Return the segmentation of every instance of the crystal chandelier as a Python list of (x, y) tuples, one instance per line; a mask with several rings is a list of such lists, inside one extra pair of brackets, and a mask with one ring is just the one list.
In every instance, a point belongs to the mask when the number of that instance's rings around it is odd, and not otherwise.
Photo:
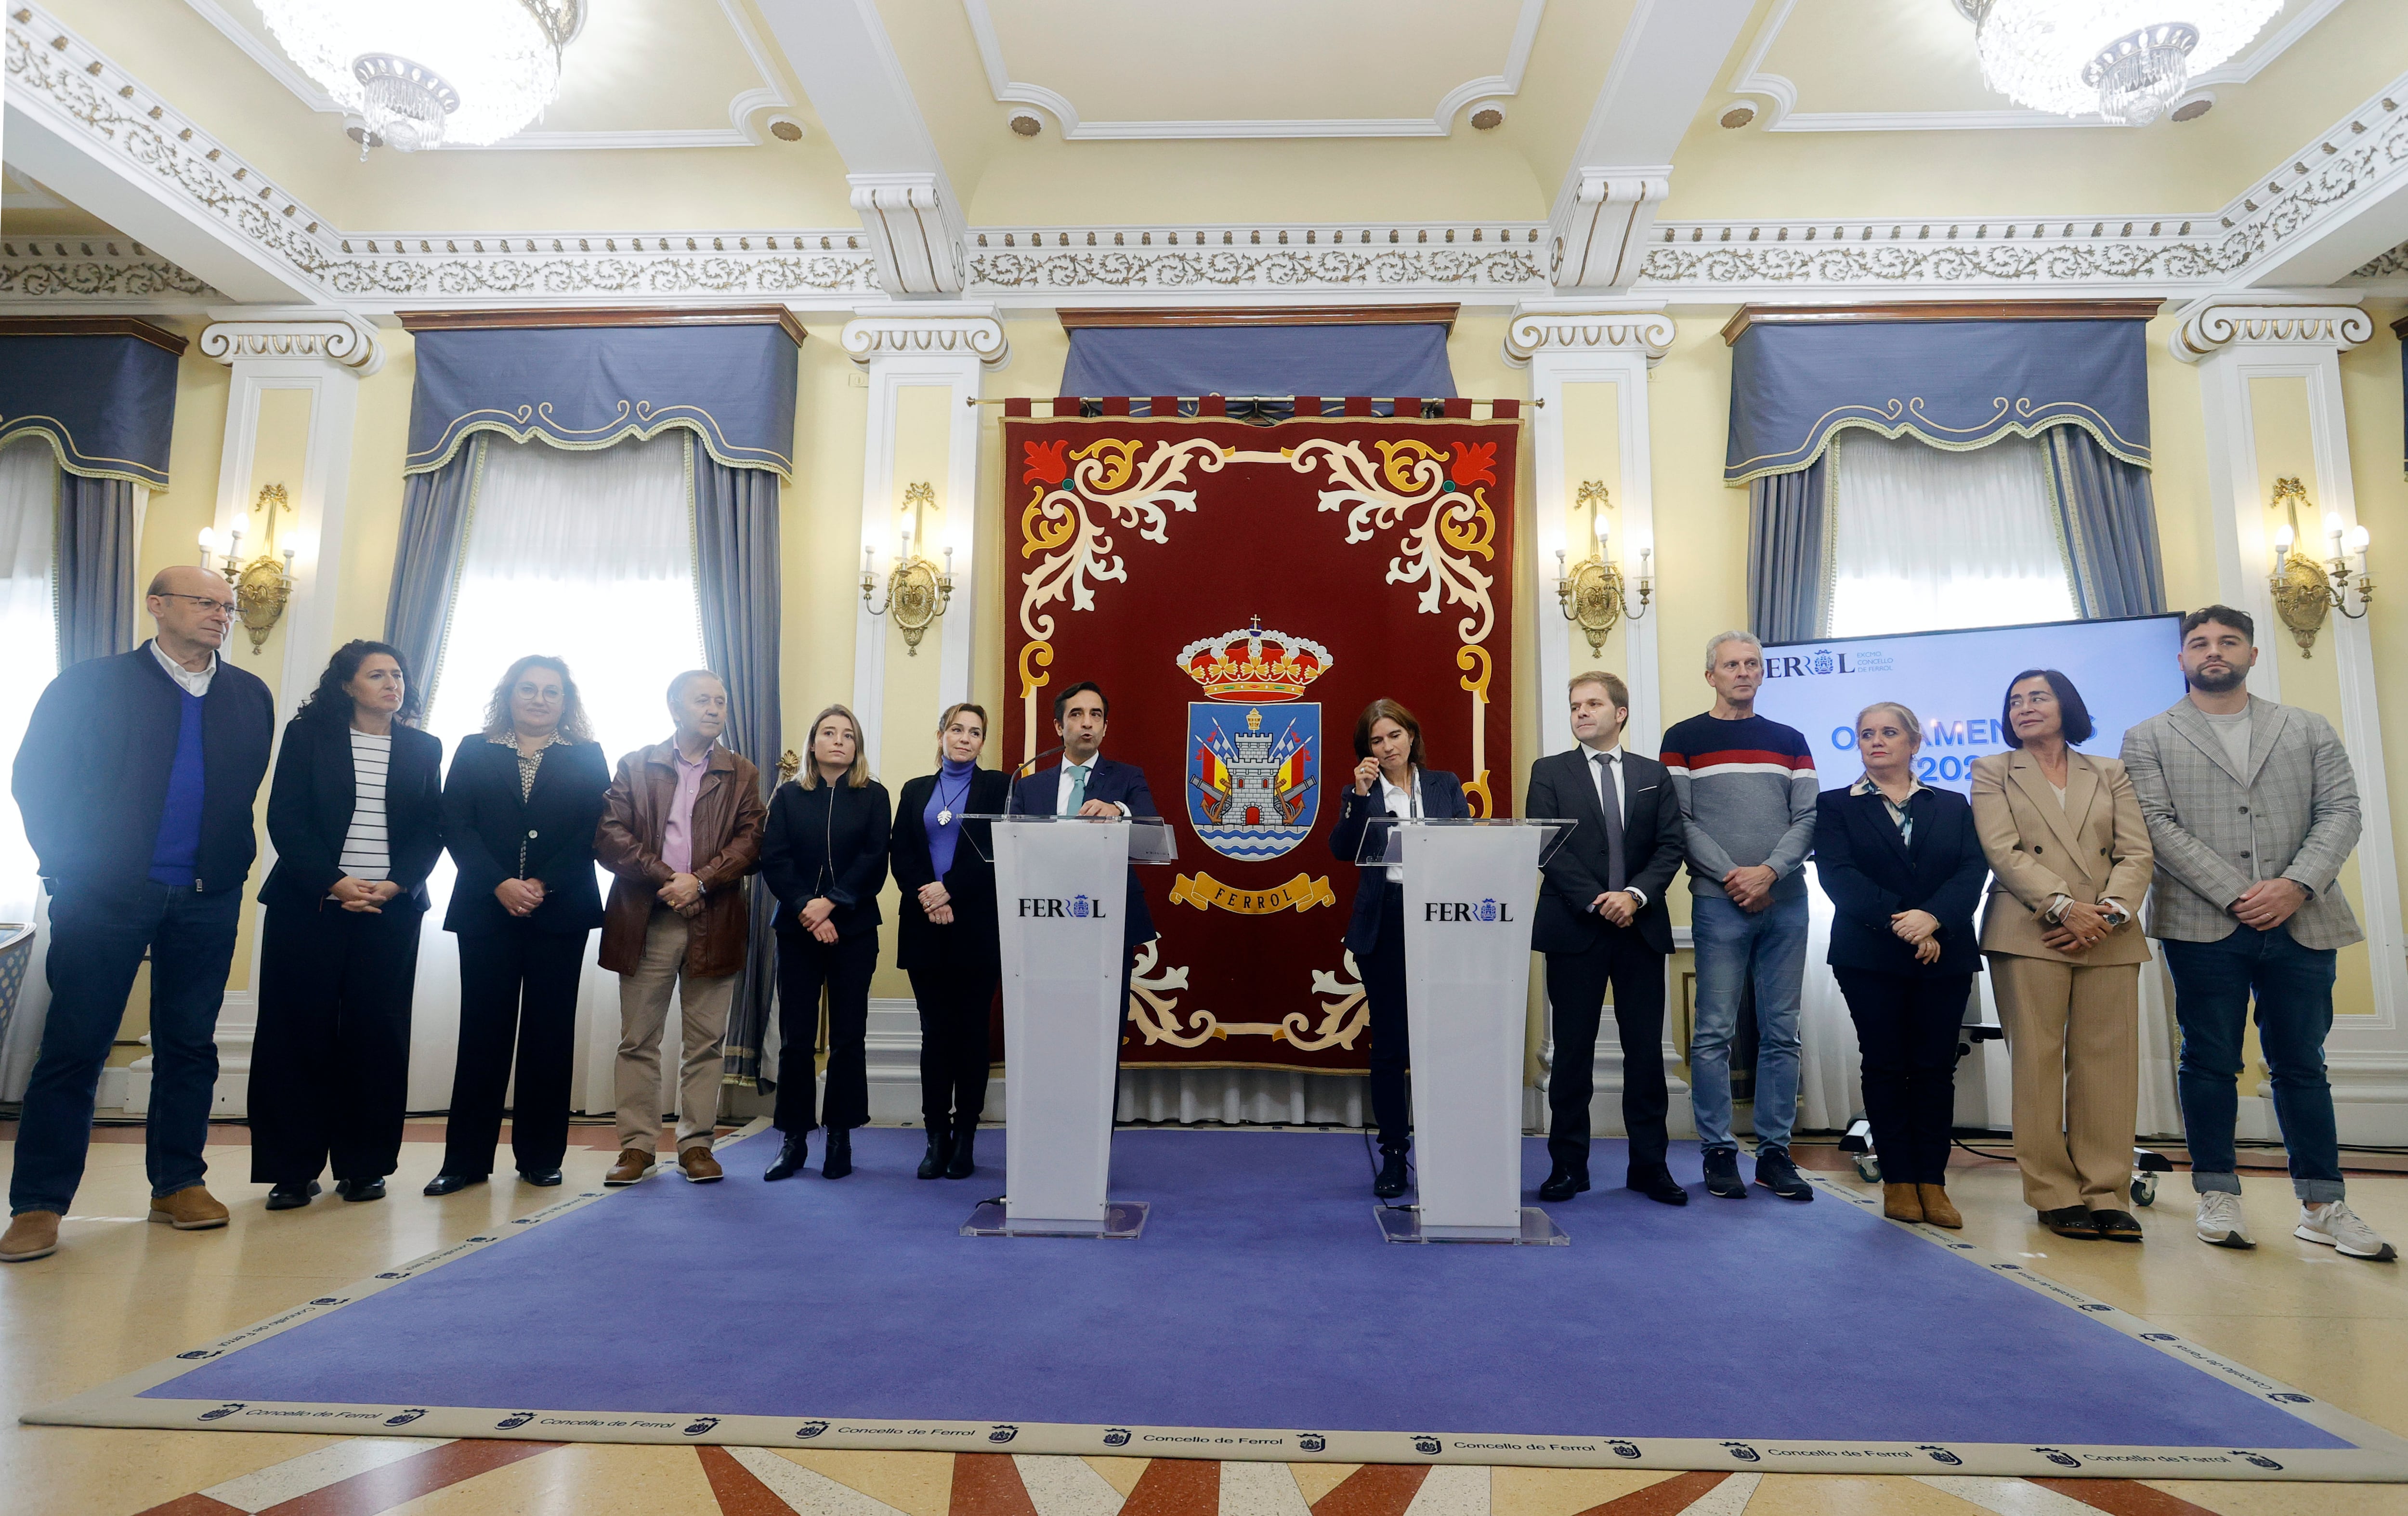
[(1958, 9), (1975, 23), (1977, 54), (1988, 87), (2025, 106), (2071, 117), (2095, 112), (2114, 124), (2145, 124), (2165, 111), (2186, 89), (2191, 79), (2234, 57), (2281, 7), (2284, 0), (1954, 0)]
[(362, 118), (354, 131), (364, 152), (381, 144), (402, 151), (423, 150), (446, 142), (486, 145), (516, 134), (539, 116), (558, 94), (561, 53), (583, 25), (588, 0), (259, 0), (267, 26), (286, 53), (341, 106)]

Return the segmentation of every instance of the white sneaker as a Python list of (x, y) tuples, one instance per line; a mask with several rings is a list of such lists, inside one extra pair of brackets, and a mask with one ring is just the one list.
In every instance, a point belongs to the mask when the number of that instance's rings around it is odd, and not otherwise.
[(2248, 1235), (2239, 1195), (2220, 1191), (2211, 1191), (2198, 1194), (2196, 1229), (2200, 1240), (2215, 1246), (2243, 1250), (2256, 1248), (2256, 1240)]
[[(2397, 1250), (2380, 1237), (2342, 1200), (2321, 1204), (2302, 1204), (2300, 1222), (2294, 1234), (2297, 1238), (2332, 1247), (2344, 1256), (2381, 1262), (2396, 1261)], [(2202, 1236), (2206, 1223), (2202, 1208)]]

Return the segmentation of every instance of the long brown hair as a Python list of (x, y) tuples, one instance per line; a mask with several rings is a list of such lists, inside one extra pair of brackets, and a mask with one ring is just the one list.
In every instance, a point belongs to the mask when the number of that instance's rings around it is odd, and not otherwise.
[(869, 784), (863, 732), (856, 717), (844, 704), (837, 703), (824, 708), (813, 717), (807, 730), (805, 758), (797, 781), (806, 790), (819, 788), (823, 782), (814, 751), (818, 727), (831, 715), (841, 715), (851, 727), (855, 742), (855, 757), (843, 778), (847, 787), (861, 788)]
[(509, 735), (514, 725), (510, 712), (510, 694), (515, 684), (527, 670), (536, 667), (545, 667), (559, 675), (563, 688), (563, 710), (556, 730), (561, 739), (574, 743), (590, 743), (595, 740), (576, 682), (564, 660), (554, 655), (530, 654), (513, 661), (492, 692), (483, 718), (483, 734), (490, 738)]
[(1371, 735), (1374, 725), (1382, 719), (1393, 721), (1409, 734), (1411, 740), (1409, 762), (1416, 769), (1426, 769), (1427, 765), (1421, 725), (1413, 715), (1398, 702), (1384, 696), (1371, 702), (1358, 718), (1354, 734), (1354, 750), (1358, 759), (1371, 757)]

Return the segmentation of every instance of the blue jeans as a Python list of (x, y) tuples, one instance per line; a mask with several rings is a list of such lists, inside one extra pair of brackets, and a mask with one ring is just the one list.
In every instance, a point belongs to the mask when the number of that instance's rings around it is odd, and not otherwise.
[(1760, 912), (1747, 912), (1722, 896), (1693, 896), (1692, 932), (1697, 973), (1695, 1015), (1689, 1055), (1693, 1107), (1699, 1141), (1704, 1148), (1734, 1148), (1729, 1056), (1743, 986), (1753, 978), (1757, 1035), (1754, 1111), (1755, 1132), (1761, 1145), (1787, 1147), (1795, 1121), (1800, 1057), (1799, 1014), (1809, 923), (1809, 905), (1802, 880), (1796, 876), (1777, 886), (1773, 901)]
[(200, 894), (147, 880), (122, 886), (97, 886), (53, 880), (46, 971), (52, 998), (22, 1108), (10, 1188), (10, 1212), (68, 1210), (85, 1167), (96, 1084), (122, 1020), (132, 984), (147, 948), (150, 956), (150, 1042), (154, 1074), (146, 1137), (148, 1175), (154, 1198), (202, 1183), (207, 1170), (203, 1153), (218, 1067), (215, 1029), (235, 944), (242, 890)]
[(2315, 1205), (2344, 1198), (2334, 1112), (2322, 1048), (2331, 1024), (2337, 952), (2301, 947), (2283, 926), (2267, 932), (2239, 925), (2231, 935), (2213, 944), (2168, 940), (2161, 942), (2176, 992), (2176, 1015), (2182, 1035), (2178, 1082), (2196, 1192), (2240, 1193), (2234, 1149), (2238, 1075), (2242, 1067), (2245, 1022), (2254, 997), (2261, 1048), (2270, 1070), (2273, 1102), (2297, 1197)]

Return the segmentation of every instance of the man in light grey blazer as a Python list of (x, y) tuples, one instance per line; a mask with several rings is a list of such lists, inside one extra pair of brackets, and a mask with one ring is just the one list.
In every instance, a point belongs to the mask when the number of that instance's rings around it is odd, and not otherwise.
[(2146, 933), (2162, 941), (2182, 1034), (2179, 1084), (2198, 1201), (2197, 1234), (2211, 1245), (2254, 1248), (2243, 1216), (2233, 1142), (2245, 1023), (2252, 999), (2300, 1215), (2294, 1236), (2357, 1258), (2391, 1262), (2397, 1252), (2346, 1206), (2323, 1045), (2331, 1024), (2337, 950), (2364, 939), (2336, 879), (2361, 833), (2356, 779), (2337, 733), (2321, 715), (2250, 696), (2244, 682), (2258, 657), (2250, 615), (2213, 605), (2183, 617), (2178, 660), (2188, 687), (2184, 701), (2128, 731), (2121, 752), (2157, 852)]

